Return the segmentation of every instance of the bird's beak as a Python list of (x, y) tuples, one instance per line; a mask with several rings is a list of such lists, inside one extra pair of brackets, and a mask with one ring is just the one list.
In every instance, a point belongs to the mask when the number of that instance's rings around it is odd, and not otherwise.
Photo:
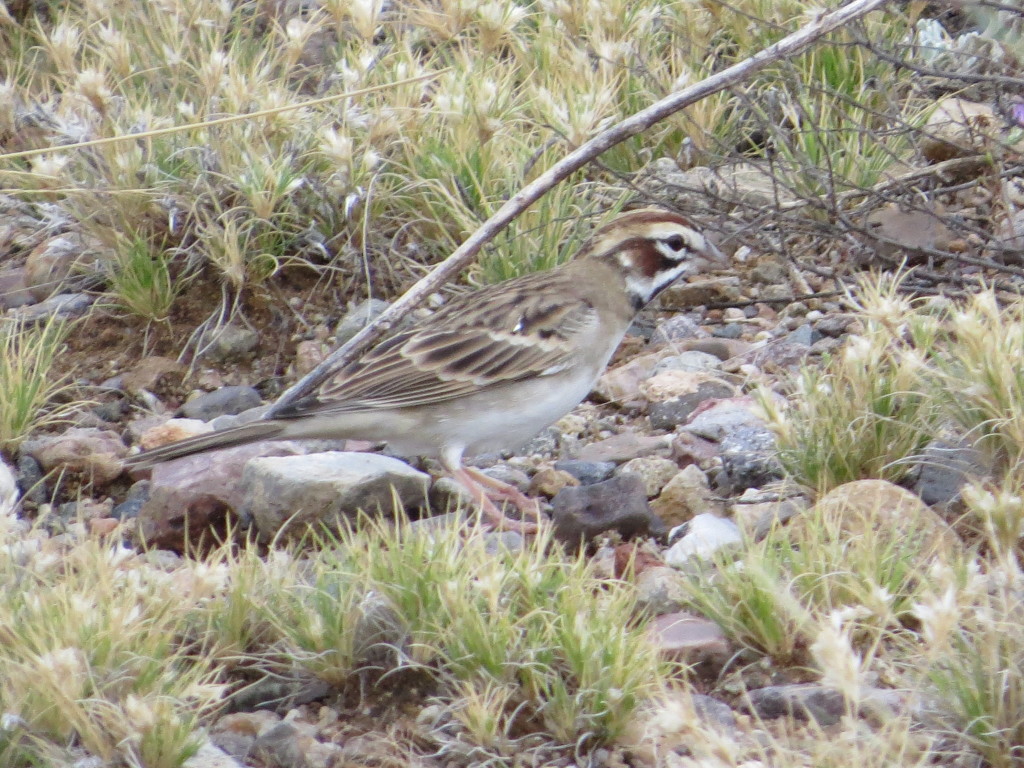
[(705, 239), (705, 243), (704, 247), (697, 255), (697, 271), (704, 272), (727, 268), (731, 265), (731, 260), (713, 243), (709, 240)]

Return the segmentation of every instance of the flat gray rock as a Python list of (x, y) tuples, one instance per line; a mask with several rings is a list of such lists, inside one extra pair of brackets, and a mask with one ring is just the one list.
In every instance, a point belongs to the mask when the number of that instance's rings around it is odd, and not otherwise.
[(697, 415), (685, 427), (686, 431), (709, 440), (720, 441), (731, 431), (744, 426), (764, 426), (764, 422), (755, 412), (756, 404), (751, 396), (743, 396), (721, 400)]
[(213, 391), (201, 394), (185, 403), (181, 408), (181, 412), (185, 417), (207, 421), (222, 415), (235, 415), (261, 405), (262, 399), (258, 391), (252, 387), (246, 386), (225, 386)]
[(392, 517), (405, 508), (425, 506), (430, 485), (430, 476), (395, 458), (369, 453), (343, 452), (326, 452), (301, 456), (254, 458), (245, 465), (240, 486), (242, 519), (252, 519), (262, 541), (270, 541), (284, 529), (292, 529), (301, 534), (307, 525), (321, 524), (334, 529), (343, 517), (354, 520), (360, 511)]
[(748, 709), (763, 719), (772, 719), (790, 717), (805, 722), (813, 720), (821, 726), (833, 725), (839, 722), (848, 709), (843, 696), (839, 691), (815, 683), (768, 686), (748, 692)]

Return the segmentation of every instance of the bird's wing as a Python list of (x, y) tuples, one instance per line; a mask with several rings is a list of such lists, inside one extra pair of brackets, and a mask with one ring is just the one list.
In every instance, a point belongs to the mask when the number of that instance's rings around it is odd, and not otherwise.
[(598, 314), (590, 303), (580, 298), (570, 279), (563, 274), (549, 273), (530, 275), (487, 288), (459, 298), (415, 328), (397, 332), (342, 369), (319, 380), (319, 384), (307, 393), (300, 393), (272, 416), (276, 418), (300, 417), (315, 412), (321, 414), (421, 406), (458, 398), (495, 384), (527, 378), (552, 375), (568, 367), (577, 351), (575, 338), (595, 326)]

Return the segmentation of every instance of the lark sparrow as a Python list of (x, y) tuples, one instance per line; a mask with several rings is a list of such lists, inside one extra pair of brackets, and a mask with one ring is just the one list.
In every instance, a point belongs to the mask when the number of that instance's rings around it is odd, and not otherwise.
[(190, 454), (268, 439), (339, 438), (386, 441), (397, 454), (434, 456), (477, 499), (489, 521), (498, 527), (532, 530), (533, 525), (506, 519), (491, 497), (510, 499), (522, 507), (527, 499), (518, 491), (463, 464), (463, 457), (518, 446), (571, 410), (588, 395), (638, 311), (675, 280), (726, 263), (716, 247), (682, 216), (654, 208), (624, 213), (594, 233), (574, 259), (554, 269), (508, 280), (457, 298), (415, 326), (395, 332), (353, 362), (339, 369), (327, 362), (298, 389), (288, 392), (255, 422), (161, 446), (128, 459), (129, 467), (142, 468)]

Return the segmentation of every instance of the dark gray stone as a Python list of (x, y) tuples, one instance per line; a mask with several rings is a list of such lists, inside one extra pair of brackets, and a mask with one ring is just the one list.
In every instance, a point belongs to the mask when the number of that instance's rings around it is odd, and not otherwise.
[(698, 716), (707, 724), (728, 732), (734, 731), (737, 723), (735, 715), (729, 705), (713, 697), (701, 694), (694, 694), (692, 698), (693, 704)]
[(951, 503), (959, 499), (961, 489), (971, 477), (982, 478), (990, 475), (993, 470), (991, 460), (965, 440), (957, 444), (941, 441), (933, 441), (924, 450), (918, 463), (919, 475), (913, 491), (928, 505), (942, 505)]
[(92, 411), (95, 416), (103, 422), (111, 423), (120, 421), (127, 413), (129, 409), (129, 405), (126, 399), (120, 397), (106, 402), (100, 403), (93, 407)]
[(246, 386), (226, 386), (213, 391), (201, 394), (184, 404), (180, 410), (185, 417), (207, 421), (222, 415), (236, 415), (260, 405), (262, 401), (259, 393), (254, 388)]
[(80, 293), (66, 293), (52, 296), (38, 303), (24, 306), (14, 311), (14, 317), (27, 322), (41, 322), (53, 317), (65, 319), (71, 319), (84, 316), (96, 300), (96, 296)]
[(576, 460), (562, 460), (554, 463), (554, 469), (566, 472), (576, 478), (583, 485), (591, 485), (605, 480), (610, 477), (616, 466), (615, 462), (600, 462)]
[(712, 335), (718, 338), (733, 339), (737, 339), (744, 334), (744, 325), (739, 323), (728, 323), (728, 324), (717, 326), (712, 329)]
[(823, 336), (830, 337), (838, 337), (845, 334), (853, 321), (853, 316), (846, 314), (829, 314), (815, 322), (814, 329)]
[(250, 328), (234, 325), (227, 325), (218, 330), (211, 340), (209, 346), (204, 349), (203, 355), (205, 359), (217, 362), (229, 362), (248, 359), (253, 357), (259, 345), (260, 337), (257, 331)]
[(342, 346), (371, 321), (380, 315), (390, 306), (388, 302), (378, 299), (370, 298), (353, 307), (339, 322), (334, 333), (336, 346)]
[(720, 443), (720, 454), (726, 479), (729, 483), (731, 492), (738, 492), (753, 487), (760, 487), (769, 482), (782, 478), (784, 471), (778, 460), (778, 455), (776, 437), (768, 428), (760, 426), (741, 426), (728, 432)]
[(247, 757), (258, 760), (266, 768), (288, 768), (307, 765), (301, 741), (304, 735), (295, 725), (289, 722), (282, 721), (259, 735), (252, 746)]
[(50, 490), (47, 485), (42, 467), (36, 459), (27, 454), (21, 454), (17, 462), (17, 485), (23, 500), (39, 505), (47, 502), (50, 497)]
[(599, 483), (564, 488), (552, 499), (554, 532), (557, 538), (567, 543), (574, 544), (591, 541), (603, 532), (615, 530), (625, 537), (640, 535), (660, 535), (664, 529), (662, 521), (651, 512), (642, 479), (632, 474), (624, 474)]
[(149, 480), (140, 480), (131, 486), (124, 501), (114, 507), (112, 511), (112, 516), (120, 520), (132, 519), (137, 517), (142, 507), (149, 498), (151, 485)]
[[(336, 691), (325, 681), (310, 677), (304, 677), (297, 680), (275, 675), (269, 675), (244, 686), (230, 696), (227, 707), (233, 712), (250, 712), (258, 710), (289, 711), (289, 709), (323, 699)], [(215, 728), (211, 733), (211, 740), (226, 751), (232, 752), (222, 740), (224, 732)]]
[(806, 722), (813, 720), (822, 727), (837, 724), (848, 711), (843, 695), (837, 690), (814, 684), (792, 684), (772, 686), (749, 691), (747, 695), (747, 706), (750, 711), (765, 719), (774, 719), (787, 716)]
[(810, 347), (816, 340), (814, 330), (810, 324), (806, 323), (801, 325), (784, 337), (784, 342)]

